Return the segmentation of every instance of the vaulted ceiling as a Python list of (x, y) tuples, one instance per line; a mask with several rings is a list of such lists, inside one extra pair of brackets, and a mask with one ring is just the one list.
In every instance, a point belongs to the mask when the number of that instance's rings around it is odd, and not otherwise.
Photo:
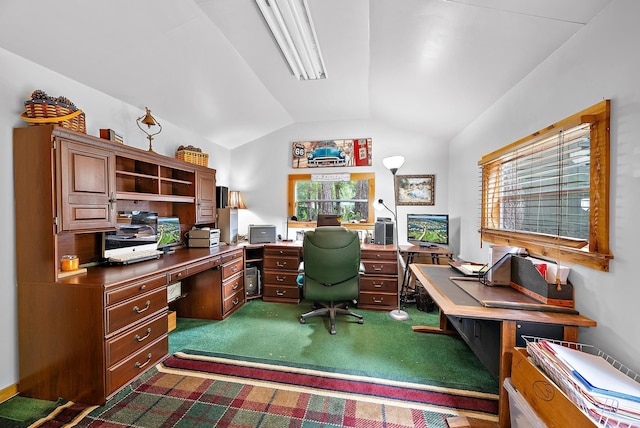
[(0, 5), (0, 47), (139, 108), (150, 107), (154, 115), (191, 130), (224, 147), (235, 148), (295, 122), (371, 119), (447, 142), (562, 45), (612, 0), (308, 0), (328, 72), (328, 79), (317, 81), (299, 81), (291, 75), (253, 0), (115, 0), (103, 1), (69, 0), (1, 0)]

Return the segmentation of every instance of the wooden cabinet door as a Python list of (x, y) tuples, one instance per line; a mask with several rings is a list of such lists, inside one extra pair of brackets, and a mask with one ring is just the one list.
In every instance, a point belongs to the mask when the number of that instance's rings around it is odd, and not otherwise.
[(57, 179), (59, 192), (58, 205), (58, 231), (78, 231), (115, 228), (116, 222), (115, 181), (115, 154), (110, 151), (63, 139), (57, 139), (58, 150)]
[(202, 171), (196, 171), (196, 224), (211, 223), (215, 222), (216, 210), (216, 198), (215, 194), (216, 186), (216, 179), (215, 174)]

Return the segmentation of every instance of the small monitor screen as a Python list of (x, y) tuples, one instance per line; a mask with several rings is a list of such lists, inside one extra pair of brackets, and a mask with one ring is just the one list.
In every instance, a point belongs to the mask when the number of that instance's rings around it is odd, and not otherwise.
[(449, 222), (447, 214), (407, 214), (407, 238), (409, 242), (423, 246), (438, 245), (448, 245), (449, 241)]
[(178, 217), (159, 217), (157, 221), (157, 245), (158, 249), (161, 249), (166, 252), (172, 251), (172, 247), (181, 245), (181, 236), (180, 221)]

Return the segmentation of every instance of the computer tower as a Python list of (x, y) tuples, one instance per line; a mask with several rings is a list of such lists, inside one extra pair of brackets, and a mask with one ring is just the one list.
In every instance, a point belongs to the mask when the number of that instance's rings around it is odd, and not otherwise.
[(383, 218), (378, 218), (375, 224), (374, 235), (374, 243), (378, 245), (394, 245), (394, 222), (389, 219)]
[(228, 205), (228, 187), (221, 186), (217, 186), (216, 188), (217, 208), (226, 208)]
[(224, 242), (228, 244), (237, 243), (238, 227), (238, 208), (220, 208), (217, 210), (218, 224), (218, 228), (220, 231), (220, 242)]
[(245, 277), (245, 290), (247, 296), (256, 295), (260, 294), (260, 272), (257, 266), (250, 266), (246, 268)]

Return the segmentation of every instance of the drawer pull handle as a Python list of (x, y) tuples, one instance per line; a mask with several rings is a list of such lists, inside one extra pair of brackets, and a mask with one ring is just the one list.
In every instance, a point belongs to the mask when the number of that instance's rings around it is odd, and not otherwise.
[(238, 266), (236, 265), (235, 265), (231, 267), (231, 269), (234, 273), (235, 272), (238, 270)]
[(239, 283), (237, 282), (231, 287), (233, 289), (231, 290), (235, 290), (238, 289), (239, 285)]
[(237, 296), (236, 299), (234, 299), (232, 303), (233, 303), (233, 306), (235, 306), (239, 303), (239, 299)]
[(147, 356), (147, 360), (143, 363), (137, 362), (135, 363), (135, 367), (140, 369), (143, 368), (151, 361), (152, 357), (152, 353), (149, 353)]
[(374, 303), (382, 303), (384, 299), (385, 298), (380, 298), (379, 300), (374, 297), (373, 299)]
[(145, 307), (143, 309), (139, 309), (138, 305), (134, 306), (133, 311), (139, 314), (149, 309), (151, 303), (150, 300), (147, 300)]
[(382, 288), (384, 284), (385, 283), (376, 283), (374, 282), (373, 284), (374, 288)]
[(286, 261), (284, 262), (276, 261), (276, 266), (279, 267), (285, 267), (287, 263)]
[(380, 266), (372, 265), (372, 268), (376, 271), (382, 271), (384, 269), (384, 265), (378, 265)]
[(277, 276), (276, 279), (276, 281), (280, 282), (284, 282), (286, 278), (286, 276), (280, 277), (281, 276)]
[(146, 284), (142, 284), (144, 285), (141, 285), (139, 289), (141, 290), (141, 291), (146, 289)]
[(145, 336), (141, 337), (140, 336), (136, 334), (135, 336), (135, 340), (136, 338), (137, 342), (141, 342), (145, 340), (150, 336), (152, 330), (150, 327), (147, 329), (147, 333)]
[(181, 276), (182, 278), (182, 272), (180, 272), (176, 274), (176, 277), (180, 278)]
[(276, 293), (279, 296), (284, 296), (286, 294), (286, 290), (277, 290)]

